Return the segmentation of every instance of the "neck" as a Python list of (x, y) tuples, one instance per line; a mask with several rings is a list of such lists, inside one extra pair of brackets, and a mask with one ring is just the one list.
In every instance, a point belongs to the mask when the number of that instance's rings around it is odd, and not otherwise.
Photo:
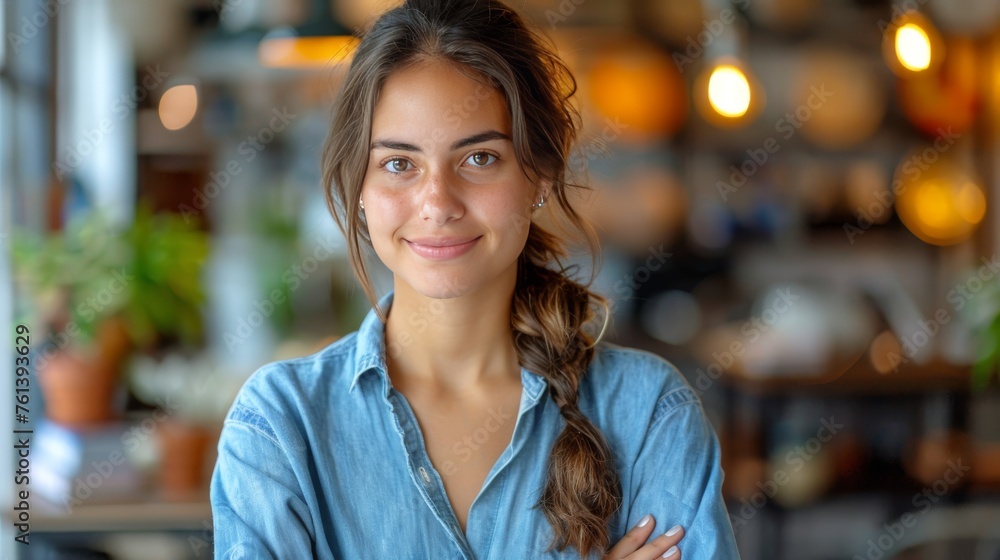
[(490, 288), (448, 299), (427, 298), (405, 283), (397, 280), (385, 330), (387, 364), (393, 379), (406, 384), (415, 383), (427, 389), (454, 392), (463, 392), (507, 382), (519, 381), (520, 368), (511, 330), (510, 319), (514, 285), (512, 277), (508, 282), (498, 283)]

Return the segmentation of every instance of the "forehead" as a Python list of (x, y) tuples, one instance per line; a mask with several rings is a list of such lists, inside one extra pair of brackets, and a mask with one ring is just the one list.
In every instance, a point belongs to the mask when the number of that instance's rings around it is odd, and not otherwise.
[(373, 136), (391, 136), (395, 139), (411, 141), (422, 145), (434, 139), (436, 144), (444, 145), (455, 139), (487, 129), (494, 129), (509, 134), (511, 126), (506, 102), (502, 94), (483, 79), (477, 79), (472, 72), (447, 62), (434, 59), (417, 63), (395, 71), (387, 77), (380, 91), (373, 115), (372, 130)]

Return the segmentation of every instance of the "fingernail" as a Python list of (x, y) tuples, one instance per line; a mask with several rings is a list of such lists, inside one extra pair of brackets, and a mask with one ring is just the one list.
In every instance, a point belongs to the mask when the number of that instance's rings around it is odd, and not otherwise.
[(678, 550), (676, 546), (673, 546), (665, 552), (662, 556), (662, 558), (667, 558), (671, 557), (676, 554), (677, 550)]
[(637, 525), (636, 527), (642, 527), (646, 525), (650, 520), (651, 519), (651, 515), (650, 514), (646, 514), (640, 521)]
[(669, 537), (674, 535), (680, 531), (681, 530), (681, 526), (679, 525), (675, 525), (666, 532), (665, 535)]

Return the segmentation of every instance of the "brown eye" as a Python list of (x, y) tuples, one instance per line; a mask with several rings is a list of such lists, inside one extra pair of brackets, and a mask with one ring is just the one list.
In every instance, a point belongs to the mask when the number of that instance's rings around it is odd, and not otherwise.
[(407, 171), (407, 165), (410, 163), (404, 159), (394, 158), (385, 163), (389, 171), (393, 173), (401, 173)]
[(473, 160), (473, 164), (478, 167), (484, 167), (492, 163), (489, 158), (497, 159), (495, 155), (485, 152), (478, 152), (469, 157)]

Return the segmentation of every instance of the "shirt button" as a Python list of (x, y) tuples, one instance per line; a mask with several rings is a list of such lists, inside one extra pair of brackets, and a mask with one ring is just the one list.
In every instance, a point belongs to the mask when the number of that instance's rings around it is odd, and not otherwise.
[(419, 471), (425, 482), (426, 483), (430, 483), (430, 478), (427, 472), (423, 466), (419, 467)]

